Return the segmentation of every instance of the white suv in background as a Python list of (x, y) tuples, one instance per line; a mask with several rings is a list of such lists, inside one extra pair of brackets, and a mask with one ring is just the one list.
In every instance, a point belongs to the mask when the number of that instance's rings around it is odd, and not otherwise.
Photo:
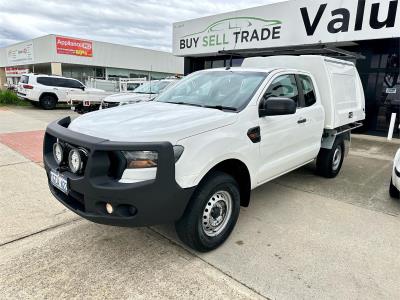
[(56, 108), (57, 103), (67, 103), (67, 93), (80, 90), (100, 92), (104, 90), (88, 88), (81, 82), (75, 79), (58, 76), (54, 76), (30, 73), (22, 75), (17, 87), (17, 95), (21, 98), (30, 101), (34, 104), (39, 104), (42, 108), (47, 110)]
[(179, 80), (179, 78), (168, 78), (159, 80), (155, 80), (146, 82), (131, 92), (127, 92), (115, 94), (105, 97), (100, 106), (100, 109), (110, 108), (118, 106), (140, 102), (152, 101), (156, 97), (163, 92), (176, 84)]

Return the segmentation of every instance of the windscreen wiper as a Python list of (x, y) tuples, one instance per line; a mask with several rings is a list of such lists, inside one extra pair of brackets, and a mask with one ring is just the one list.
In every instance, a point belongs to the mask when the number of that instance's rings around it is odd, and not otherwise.
[(174, 104), (185, 105), (194, 106), (198, 107), (202, 107), (202, 105), (190, 103), (182, 102), (163, 102), (166, 103)]
[(238, 109), (234, 107), (233, 107), (218, 105), (213, 106), (209, 105), (206, 105), (202, 107), (208, 108), (221, 110), (238, 111)]

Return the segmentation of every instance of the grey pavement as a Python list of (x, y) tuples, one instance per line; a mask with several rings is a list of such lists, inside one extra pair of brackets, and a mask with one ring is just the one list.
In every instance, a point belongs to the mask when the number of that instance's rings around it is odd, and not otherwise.
[(121, 228), (98, 225), (82, 220), (36, 235), (13, 244), (4, 245), (0, 251), (0, 299), (20, 298), (53, 299), (203, 299), (262, 299), (262, 297), (197, 257), (178, 247), (148, 228)]
[(0, 117), (0, 133), (16, 132), (27, 131), (44, 130), (49, 122), (53, 121), (53, 120), (67, 116), (72, 116), (76, 118), (77, 114), (69, 109), (65, 108), (59, 108), (52, 111), (51, 112), (43, 110), (37, 108), (32, 106), (20, 107), (17, 106), (7, 107), (7, 111), (2, 111)]
[[(251, 298), (292, 299), (400, 299), (400, 255), (400, 202), (389, 198), (388, 193), (392, 158), (399, 145), (395, 143), (386, 143), (379, 139), (362, 137), (353, 139), (352, 148), (341, 173), (336, 179), (328, 180), (315, 176), (313, 163), (284, 176), (253, 191), (250, 207), (242, 209), (235, 231), (222, 247), (210, 253), (200, 254), (187, 249), (178, 240), (171, 224), (145, 228), (125, 228), (111, 227), (90, 223), (65, 210), (49, 193), (43, 169), (0, 143), (0, 211), (1, 229), (0, 236), (0, 299), (26, 298), (153, 299), (247, 299)], [(13, 115), (0, 112), (0, 132), (28, 130), (26, 124), (46, 124), (56, 118), (73, 113), (65, 110), (46, 112), (31, 108), (14, 108), (9, 111), (16, 115), (20, 123), (12, 124)]]
[[(2, 222), (0, 234), (0, 245), (1, 245), (45, 229), (56, 226), (77, 218), (76, 216), (62, 205), (54, 200), (49, 190), (45, 188), (47, 183), (44, 169), (35, 163), (23, 161), (19, 163), (0, 165), (0, 196), (1, 210), (0, 214)], [(8, 148), (4, 145), (0, 147), (0, 155), (4, 161), (8, 156), (18, 156), (10, 149), (3, 151)], [(7, 155), (7, 153), (12, 153), (15, 155)]]

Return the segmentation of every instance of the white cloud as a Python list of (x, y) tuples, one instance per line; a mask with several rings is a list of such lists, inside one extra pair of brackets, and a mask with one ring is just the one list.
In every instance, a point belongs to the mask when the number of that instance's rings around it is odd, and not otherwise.
[(54, 1), (44, 0), (0, 0), (0, 47), (52, 33), (69, 36), (154, 49), (160, 50), (171, 51), (172, 33), (172, 23), (204, 16), (281, 1), (283, 0), (243, 0), (235, 1), (221, 0), (217, 1), (207, 0), (198, 1), (176, 0), (151, 0), (139, 1), (115, 0), (111, 1), (101, 0), (88, 0), (84, 1), (74, 0), (67, 1), (63, 0)]

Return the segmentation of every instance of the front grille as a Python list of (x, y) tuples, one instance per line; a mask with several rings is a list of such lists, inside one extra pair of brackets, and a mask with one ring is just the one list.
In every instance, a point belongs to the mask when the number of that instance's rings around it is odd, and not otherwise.
[(84, 195), (72, 190), (70, 190), (68, 195), (65, 194), (56, 188), (49, 184), (50, 188), (56, 196), (64, 202), (69, 206), (74, 209), (83, 212), (85, 212), (85, 210)]

